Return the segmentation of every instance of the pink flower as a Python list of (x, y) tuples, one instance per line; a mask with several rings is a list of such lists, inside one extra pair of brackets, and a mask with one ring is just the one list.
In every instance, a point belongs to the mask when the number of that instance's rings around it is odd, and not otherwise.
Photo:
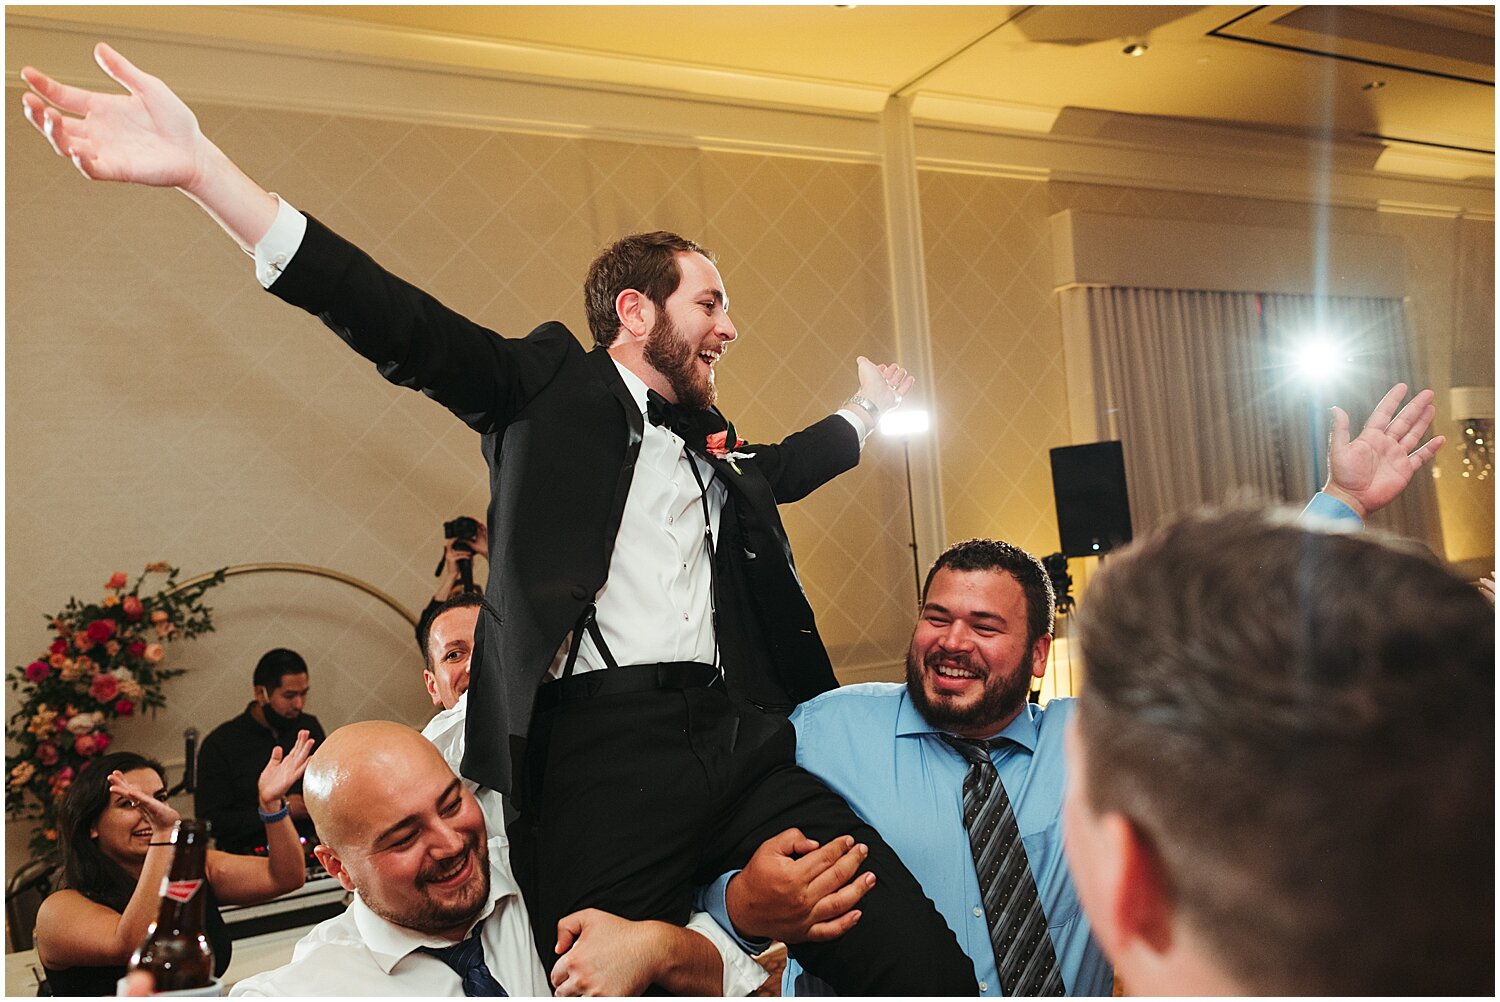
[(56, 653), (49, 656), (47, 663), (53, 668), (61, 669), (67, 661), (66, 657), (62, 654)]
[(121, 716), (129, 716), (133, 715), (134, 703), (125, 698), (121, 698), (115, 703), (114, 708), (115, 712)]
[(101, 731), (97, 731), (91, 736), (94, 738), (96, 750), (100, 752), (104, 752), (113, 740), (108, 733)]
[(55, 654), (66, 654), (68, 647), (67, 643), (63, 638), (58, 638), (52, 642), (49, 648), (50, 653)]
[(126, 595), (122, 601), (122, 609), (127, 620), (132, 622), (137, 621), (144, 615), (144, 608), (143, 604), (139, 598), (133, 595)]
[(75, 739), (74, 750), (77, 754), (87, 757), (92, 755), (98, 750), (95, 736), (91, 734), (85, 734), (79, 736)]
[(146, 643), (142, 640), (137, 639), (129, 643), (126, 649), (128, 654), (134, 657), (140, 657), (146, 650)]
[(50, 742), (43, 742), (38, 744), (36, 751), (38, 760), (45, 766), (52, 766), (58, 761), (59, 755), (56, 746)]
[(103, 643), (109, 640), (114, 636), (116, 629), (114, 621), (106, 619), (98, 619), (89, 624), (86, 631), (88, 639), (95, 643)]
[(38, 660), (29, 664), (25, 670), (25, 675), (27, 679), (33, 682), (39, 682), (47, 678), (50, 673), (51, 669), (48, 663), (44, 661)]
[(123, 588), (127, 582), (127, 577), (124, 572), (117, 571), (112, 574), (105, 586), (107, 589), (116, 590)]
[(73, 640), (74, 646), (81, 652), (85, 652), (93, 648), (95, 643), (86, 631), (78, 631), (74, 633)]
[(160, 662), (164, 658), (165, 652), (161, 644), (157, 643), (151, 643), (144, 649), (143, 656), (146, 661), (152, 663)]
[(118, 654), (121, 648), (120, 642), (114, 640), (110, 640), (105, 643), (104, 648), (108, 656), (112, 657)]
[(119, 680), (110, 674), (100, 674), (94, 678), (88, 693), (95, 699), (102, 703), (106, 703), (114, 699), (119, 694)]

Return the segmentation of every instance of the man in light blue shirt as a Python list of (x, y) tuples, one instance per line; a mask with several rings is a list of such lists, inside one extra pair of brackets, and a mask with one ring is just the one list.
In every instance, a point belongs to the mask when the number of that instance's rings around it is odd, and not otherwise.
[[(797, 763), (821, 778), (885, 836), (932, 899), (973, 962), (982, 995), (1003, 994), (962, 811), (967, 763), (944, 736), (994, 740), (989, 754), (1013, 807), (1067, 995), (1111, 995), (1114, 974), (1083, 915), (1063, 851), (1062, 816), (1065, 769), (1063, 735), (1075, 701), (1056, 698), (1043, 707), (1026, 702), (1031, 678), (1044, 676), (1053, 626), (1054, 598), (1049, 577), (1036, 558), (1006, 543), (972, 539), (951, 547), (937, 559), (924, 585), (922, 608), (907, 655), (907, 682), (849, 685), (802, 704), (791, 716), (798, 733)], [(1302, 517), (1359, 526), (1363, 518), (1394, 498), (1443, 442), (1441, 436), (1417, 448), (1432, 417), (1431, 392), (1425, 390), (1397, 413), (1407, 388), (1400, 384), (1387, 393), (1356, 440), (1350, 441), (1348, 417), (1335, 408), (1328, 482)], [(790, 961), (784, 978), (783, 994), (826, 994), (827, 988)]]

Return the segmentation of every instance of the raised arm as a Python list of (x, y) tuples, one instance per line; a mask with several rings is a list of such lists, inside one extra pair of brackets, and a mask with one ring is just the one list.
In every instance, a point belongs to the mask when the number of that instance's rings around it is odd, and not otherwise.
[(98, 43), (94, 52), (99, 67), (128, 93), (108, 94), (62, 84), (31, 67), (22, 68), (22, 78), (32, 90), (22, 98), (25, 117), (45, 136), (57, 154), (68, 158), (84, 176), (94, 180), (125, 182), (157, 187), (175, 187), (189, 196), (249, 252), (265, 234), (277, 215), (277, 200), (247, 176), (201, 133), (195, 115), (161, 80), (140, 70), (105, 43)]
[(1399, 407), (1409, 387), (1399, 382), (1385, 394), (1356, 438), (1350, 439), (1350, 418), (1344, 410), (1334, 406), (1329, 448), (1329, 476), (1322, 492), (1343, 501), (1363, 519), (1388, 504), (1404, 490), (1418, 470), (1432, 458), (1446, 439), (1438, 435), (1418, 447), (1435, 414), (1432, 389), (1423, 390), (1404, 406)]
[[(267, 900), (301, 887), (305, 880), (306, 866), (299, 835), (289, 813), (264, 824), (269, 854), (264, 858), (213, 851), (208, 856), (207, 876), (222, 904), (246, 904)], [(280, 747), (273, 749), (270, 760), (258, 779), (259, 809), (263, 817), (281, 812), (289, 789), (303, 775), (314, 741), (307, 730), (301, 730), (291, 750), (284, 754)]]
[(46, 898), (38, 912), (35, 930), (38, 957), (44, 965), (56, 969), (124, 964), (140, 943), (157, 914), (161, 884), (168, 874), (173, 853), (169, 840), (179, 815), (170, 805), (127, 783), (120, 771), (114, 771), (107, 778), (111, 795), (127, 806), (137, 806), (152, 832), (136, 888), (122, 913), (91, 900), (75, 890), (62, 890)]

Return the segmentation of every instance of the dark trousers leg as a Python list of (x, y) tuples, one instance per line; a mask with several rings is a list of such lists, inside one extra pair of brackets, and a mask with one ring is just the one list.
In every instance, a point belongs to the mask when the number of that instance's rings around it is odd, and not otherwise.
[(719, 690), (689, 690), (602, 697), (561, 706), (534, 721), (528, 752), (528, 811), (513, 832), (514, 852), (542, 958), (552, 958), (558, 919), (579, 908), (596, 907), (627, 918), (686, 922), (694, 886), (742, 865), (763, 840), (793, 826), (822, 841), (848, 833), (871, 847), (867, 864), (878, 883), (861, 904), (862, 918), (852, 931), (833, 943), (799, 946), (793, 951), (805, 967), (845, 995), (977, 995), (973, 969), (947, 925), (894, 852), (832, 792), (794, 764), (795, 736), (785, 719), (736, 709)]
[(795, 765), (795, 731), (781, 718), (741, 716), (741, 732), (768, 731), (753, 753), (741, 756), (736, 764), (744, 771), (737, 785), (742, 793), (717, 834), (715, 854), (727, 868), (739, 868), (765, 840), (793, 826), (822, 844), (847, 833), (870, 848), (863, 870), (876, 874), (876, 886), (860, 901), (861, 919), (849, 932), (831, 942), (791, 945), (788, 951), (807, 969), (844, 995), (973, 996), (979, 994), (972, 963), (918, 882), (876, 830), (857, 816), (844, 800), (814, 776)]

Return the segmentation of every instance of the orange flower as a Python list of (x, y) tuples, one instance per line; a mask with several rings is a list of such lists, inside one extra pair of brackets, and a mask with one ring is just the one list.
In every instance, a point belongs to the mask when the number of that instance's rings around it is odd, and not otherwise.
[(76, 631), (73, 636), (73, 644), (81, 653), (94, 648), (95, 642), (86, 631)]
[(156, 610), (151, 613), (150, 619), (152, 623), (159, 624), (168, 621), (170, 617), (166, 611), (162, 610)]
[(144, 612), (143, 604), (137, 596), (133, 595), (126, 595), (122, 601), (122, 609), (127, 620), (133, 622), (139, 620), (142, 616)]
[(102, 605), (107, 608), (113, 607), (119, 603), (119, 597), (115, 595), (111, 594), (105, 596), (102, 601)]
[(66, 657), (62, 654), (58, 653), (54, 653), (48, 657), (48, 664), (53, 668), (61, 669), (67, 661)]
[(118, 571), (113, 573), (106, 584), (106, 589), (113, 590), (118, 590), (122, 588), (126, 585), (128, 579), (124, 572)]
[(118, 654), (121, 648), (121, 646), (117, 640), (110, 640), (105, 645), (105, 649), (108, 656), (112, 657)]
[(146, 572), (165, 573), (169, 572), (171, 568), (166, 561), (156, 561), (146, 565)]
[(160, 662), (164, 657), (164, 649), (161, 644), (154, 643), (147, 646), (142, 655), (147, 662), (154, 663)]

